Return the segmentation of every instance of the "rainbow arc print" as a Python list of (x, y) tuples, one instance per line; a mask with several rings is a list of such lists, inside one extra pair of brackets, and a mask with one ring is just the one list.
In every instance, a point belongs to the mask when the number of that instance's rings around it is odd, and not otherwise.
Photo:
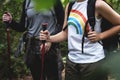
[[(68, 19), (68, 27), (70, 25), (74, 26), (76, 30), (76, 34), (78, 34), (82, 35), (84, 33), (84, 29), (86, 21), (87, 21), (84, 15), (80, 12), (76, 10), (71, 10), (70, 15)], [(90, 26), (87, 26), (87, 31), (89, 27)]]

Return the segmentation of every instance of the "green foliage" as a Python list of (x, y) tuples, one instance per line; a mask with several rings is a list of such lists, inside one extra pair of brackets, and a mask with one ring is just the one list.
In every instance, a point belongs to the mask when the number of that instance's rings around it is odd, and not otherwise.
[(62, 4), (63, 2), (63, 7), (65, 7), (69, 1), (70, 0), (61, 0)]
[(113, 8), (119, 13), (120, 13), (120, 3), (119, 5), (120, 1), (120, 0), (105, 0), (109, 3), (110, 3)]
[[(22, 75), (22, 74), (26, 75), (24, 74), (28, 74), (28, 70), (27, 70), (25, 65), (23, 61), (23, 56), (22, 54), (19, 58), (15, 58), (14, 55), (14, 54), (16, 50), (16, 46), (17, 48), (19, 38), (21, 35), (21, 34), (13, 30), (10, 30), (10, 44), (11, 50), (10, 54), (11, 66), (10, 65), (11, 69), (9, 70), (9, 65), (8, 67), (9, 61), (9, 59), (7, 51), (7, 34), (5, 24), (1, 21), (0, 22), (0, 39), (1, 37), (0, 42), (0, 80), (7, 80), (8, 78), (8, 74), (10, 71), (11, 76), (14, 77), (18, 77)], [(11, 0), (13, 1), (9, 0), (1, 0), (0, 3), (0, 20), (1, 20), (3, 19), (1, 19), (4, 12), (7, 11), (11, 13), (12, 15), (14, 20), (18, 21), (20, 18), (21, 13), (22, 5), (23, 0)]]
[(66, 63), (66, 57), (68, 53), (68, 45), (67, 41), (63, 41), (65, 42), (60, 43), (60, 46), (62, 54), (61, 54), (63, 58), (62, 58), (64, 63)]
[[(10, 31), (11, 52), (11, 75), (14, 77), (21, 77), (24, 73), (24, 75), (29, 73), (29, 71), (26, 67), (23, 60), (24, 52), (19, 58), (15, 58), (14, 55), (14, 54), (16, 50), (16, 48), (18, 44), (19, 39), (21, 35), (21, 33), (19, 33), (13, 30)], [(8, 75), (7, 73), (9, 72), (8, 67), (8, 62), (7, 45), (7, 37), (6, 30), (5, 26), (2, 21), (0, 21), (0, 33), (1, 31), (0, 36), (0, 80), (6, 80), (8, 79)], [(11, 13), (13, 16), (14, 20), (18, 21), (20, 18), (21, 13), (22, 5), (23, 0), (0, 0), (0, 20), (1, 20), (3, 19), (1, 19), (4, 12), (7, 11), (11, 12)], [(36, 9), (37, 11), (42, 8), (47, 8), (51, 7), (56, 0), (34, 0), (36, 5)], [(108, 1), (119, 14), (120, 12), (120, 0), (107, 0), (107, 3)], [(65, 61), (66, 56), (68, 52), (68, 50), (67, 41), (62, 43), (61, 42), (61, 47), (63, 59)], [(65, 7), (68, 2), (68, 1), (72, 1), (70, 0), (62, 0), (64, 7)], [(115, 58), (116, 58), (118, 62), (119, 60), (117, 56), (117, 59), (115, 56), (114, 60), (116, 63)], [(119, 72), (118, 68), (116, 68), (116, 72), (118, 70)], [(116, 65), (114, 64), (112, 63), (112, 65)], [(41, 4), (42, 3), (44, 4)]]
[(112, 75), (115, 79), (116, 80), (120, 80), (120, 70), (119, 72), (120, 67), (120, 63), (118, 62), (120, 58), (120, 54), (118, 53), (120, 53), (120, 49), (116, 50), (107, 54), (110, 54), (108, 55), (106, 60), (105, 61), (103, 65), (103, 67), (107, 68), (109, 71), (111, 75), (112, 73)]
[(35, 9), (38, 11), (42, 9), (47, 8), (48, 9), (52, 7), (56, 0), (48, 0), (50, 1), (46, 0), (34, 0), (35, 5)]

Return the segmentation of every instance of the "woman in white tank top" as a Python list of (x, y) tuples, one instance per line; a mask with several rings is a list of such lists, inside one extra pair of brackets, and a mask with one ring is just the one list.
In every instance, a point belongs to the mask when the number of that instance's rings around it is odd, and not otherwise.
[[(103, 39), (111, 35), (109, 31), (103, 32), (101, 33), (100, 25), (101, 23), (101, 18), (103, 17), (105, 18), (113, 24), (117, 26), (114, 27), (118, 28), (118, 25), (120, 28), (120, 15), (111, 8), (105, 1), (101, 0), (96, 0), (95, 7), (96, 22), (95, 25), (95, 32), (92, 32), (91, 27), (90, 25), (87, 26), (87, 30), (89, 34), (89, 38), (87, 37), (85, 37), (84, 44), (84, 53), (82, 53), (82, 47), (81, 49), (82, 43), (82, 38), (84, 30), (84, 26), (88, 18), (87, 15), (87, 2), (90, 0), (76, 0), (71, 9), (69, 16), (67, 20), (68, 11), (68, 7), (69, 3), (66, 7), (64, 23), (63, 28), (67, 25), (68, 25), (68, 28), (55, 35), (49, 36), (49, 32), (47, 31), (41, 31), (40, 38), (42, 40), (46, 40), (52, 42), (60, 42), (65, 40), (68, 39), (68, 48), (69, 52), (68, 54), (65, 71), (65, 80), (108, 80), (107, 77), (108, 77), (108, 73), (107, 69), (103, 66), (102, 67), (102, 63), (105, 57), (105, 52), (104, 54), (103, 46), (98, 43), (98, 41)], [(111, 28), (112, 33), (113, 34), (117, 32), (119, 31), (114, 29), (112, 30)], [(101, 36), (93, 39), (90, 38), (93, 37), (98, 34)]]

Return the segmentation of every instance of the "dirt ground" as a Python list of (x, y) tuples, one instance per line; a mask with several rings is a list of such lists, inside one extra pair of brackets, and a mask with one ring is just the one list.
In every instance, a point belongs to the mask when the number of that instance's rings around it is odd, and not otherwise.
[[(32, 80), (33, 80), (31, 75), (27, 75), (29, 76), (25, 76), (21, 78), (17, 78), (17, 79), (16, 78), (11, 80)], [(63, 69), (62, 76), (62, 80), (64, 80), (65, 71)]]
[[(32, 80), (32, 79), (31, 75), (29, 75), (22, 78), (14, 79), (11, 80)], [(62, 75), (62, 80), (64, 80), (65, 76), (64, 78), (65, 72), (65, 70), (63, 70)], [(108, 78), (110, 78), (107, 80), (115, 80), (115, 79), (109, 76)]]
[(11, 80), (33, 80), (31, 75), (27, 75), (29, 76), (25, 76), (21, 78), (16, 78)]

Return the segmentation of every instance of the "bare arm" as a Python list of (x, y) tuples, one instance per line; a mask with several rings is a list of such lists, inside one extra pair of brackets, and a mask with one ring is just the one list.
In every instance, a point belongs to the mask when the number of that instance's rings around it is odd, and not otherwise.
[(102, 37), (100, 38), (105, 38), (115, 34), (116, 33), (120, 32), (120, 15), (107, 4), (103, 1), (102, 0), (98, 0), (96, 4), (96, 9), (99, 14), (103, 17), (107, 19), (109, 21), (114, 25), (116, 25), (113, 27), (116, 27), (109, 30), (107, 30), (107, 31), (102, 33)]
[[(64, 32), (63, 30), (61, 32), (55, 35), (51, 36), (50, 37), (50, 41), (53, 42), (60, 42), (66, 40), (68, 35), (68, 30), (67, 28)], [(65, 14), (64, 21), (63, 28), (67, 25), (67, 19), (68, 7), (69, 4), (68, 3), (65, 9)]]
[(95, 31), (93, 32), (90, 31), (88, 34), (88, 38), (92, 41), (97, 41), (107, 38), (120, 32), (120, 15), (109, 6), (108, 4), (101, 0), (97, 0), (96, 3), (95, 7), (96, 5), (96, 11), (98, 14), (99, 15), (105, 18), (109, 21), (114, 25), (116, 25), (114, 27), (101, 33), (97, 34)]
[[(40, 40), (46, 40), (52, 42), (60, 42), (66, 40), (68, 35), (68, 30), (67, 28), (64, 32), (63, 30), (55, 35), (51, 35), (51, 37), (49, 31), (47, 31), (47, 30), (43, 32), (44, 31), (41, 31), (40, 36)], [(67, 11), (68, 5), (67, 5), (65, 11), (65, 15), (64, 20), (63, 29), (67, 24)]]
[(44, 31), (41, 31), (40, 36), (40, 40), (47, 40), (49, 42), (59, 42), (63, 41), (67, 39), (67, 32), (66, 31), (62, 31), (54, 35), (49, 36), (51, 35), (50, 34), (48, 30)]
[(59, 32), (58, 34), (51, 36), (50, 37), (50, 42), (61, 42), (67, 39), (67, 33), (64, 31)]

